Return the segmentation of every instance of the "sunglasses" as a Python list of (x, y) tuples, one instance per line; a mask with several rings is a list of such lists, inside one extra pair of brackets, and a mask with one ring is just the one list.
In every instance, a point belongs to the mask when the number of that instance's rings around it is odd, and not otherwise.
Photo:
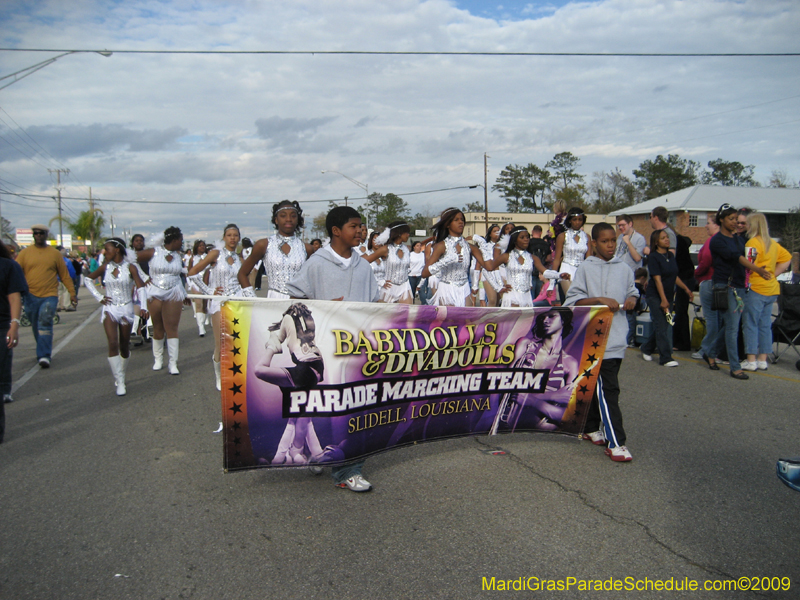
[(718, 214), (722, 212), (723, 211), (731, 209), (735, 210), (735, 209), (732, 205), (725, 203), (720, 206), (718, 210)]
[(47, 233), (46, 231), (38, 230), (33, 230), (32, 233), (34, 235), (46, 235)]

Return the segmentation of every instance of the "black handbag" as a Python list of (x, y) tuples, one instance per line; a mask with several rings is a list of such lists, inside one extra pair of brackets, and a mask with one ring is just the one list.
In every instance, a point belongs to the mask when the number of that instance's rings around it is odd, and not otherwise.
[(719, 312), (726, 312), (728, 309), (728, 285), (722, 286), (714, 286), (712, 290), (712, 297), (711, 306), (712, 310)]

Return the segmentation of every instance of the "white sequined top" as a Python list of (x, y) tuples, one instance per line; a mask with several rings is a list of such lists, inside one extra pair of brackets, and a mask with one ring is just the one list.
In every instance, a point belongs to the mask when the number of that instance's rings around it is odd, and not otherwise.
[[(279, 234), (275, 234), (268, 239), (268, 245), (264, 260), (265, 273), (268, 279), (268, 285), (269, 289), (288, 295), (287, 285), (301, 268), (307, 257), (307, 253), (304, 242), (296, 236), (285, 237)], [(290, 247), (289, 253), (285, 254), (281, 248), (287, 243)]]
[(371, 265), (375, 279), (380, 283), (386, 281), (386, 262), (381, 259), (377, 259), (371, 263)]
[[(507, 281), (512, 287), (514, 291), (523, 293), (530, 292), (532, 285), (532, 277), (534, 266), (532, 257), (529, 252), (515, 248), (509, 254), (509, 258), (506, 267), (506, 277)], [(519, 261), (521, 257), (523, 261), (521, 265)]]
[(123, 306), (132, 302), (132, 297), (134, 286), (134, 281), (130, 273), (130, 263), (124, 260), (120, 264), (111, 262), (107, 264), (103, 280), (103, 284), (105, 288), (105, 296), (111, 297), (111, 304), (118, 306)]
[[(387, 257), (385, 263), (386, 280), (390, 282), (394, 285), (401, 285), (408, 281), (410, 266), (410, 251), (408, 247), (402, 244), (395, 245), (391, 243), (387, 245)], [(402, 257), (398, 254), (402, 250)]]
[(209, 285), (212, 291), (218, 288), (223, 288), (223, 295), (228, 296), (233, 296), (240, 295), (242, 289), (238, 279), (238, 275), (242, 262), (239, 255), (223, 246), (217, 250), (220, 251), (214, 266), (211, 268), (209, 276)]
[[(589, 236), (582, 230), (576, 231), (569, 229), (565, 233), (565, 239), (562, 252), (563, 254), (562, 261), (572, 266), (577, 267), (585, 260), (586, 253), (589, 247)], [(578, 234), (579, 240), (577, 243), (574, 238)]]
[[(450, 236), (444, 241), (445, 247), (445, 251), (437, 263), (441, 267), (436, 269), (436, 273), (430, 268), (431, 273), (437, 276), (441, 282), (454, 285), (461, 286), (468, 282), (468, 271), (470, 262), (469, 251), (466, 241), (461, 237), (454, 237)], [(457, 244), (461, 246), (460, 255), (463, 260), (459, 261), (459, 253), (456, 249)]]
[[(163, 246), (159, 246), (154, 249), (153, 255), (149, 262), (149, 273), (152, 284), (164, 290), (168, 290), (182, 284), (181, 282), (180, 275), (183, 269), (182, 254), (177, 251), (167, 251)], [(172, 260), (168, 261), (166, 257), (172, 255)]]

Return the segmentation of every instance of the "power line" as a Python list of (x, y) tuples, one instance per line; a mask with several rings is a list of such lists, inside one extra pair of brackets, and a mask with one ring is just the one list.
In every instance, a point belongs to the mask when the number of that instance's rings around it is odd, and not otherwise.
[(693, 52), (687, 53), (667, 52), (663, 53), (655, 52), (526, 52), (456, 51), (376, 51), (354, 50), (144, 50), (110, 49), (96, 50), (88, 49), (24, 48), (0, 48), (0, 51), (11, 52), (96, 53), (104, 52), (118, 54), (228, 55), (353, 55), (376, 56), (479, 56), (562, 57), (793, 57), (800, 56), (800, 52), (762, 53), (709, 53)]

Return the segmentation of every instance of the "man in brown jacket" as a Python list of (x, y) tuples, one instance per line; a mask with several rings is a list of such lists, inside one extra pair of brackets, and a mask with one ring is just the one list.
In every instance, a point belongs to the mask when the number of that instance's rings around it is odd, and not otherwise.
[(32, 225), (34, 244), (27, 247), (18, 254), (17, 261), (22, 268), (30, 291), (25, 297), (24, 304), (37, 345), (37, 358), (41, 368), (48, 368), (50, 364), (53, 338), (53, 321), (58, 301), (58, 278), (68, 288), (73, 305), (78, 303), (77, 294), (61, 253), (53, 247), (47, 244), (48, 227), (44, 225)]

